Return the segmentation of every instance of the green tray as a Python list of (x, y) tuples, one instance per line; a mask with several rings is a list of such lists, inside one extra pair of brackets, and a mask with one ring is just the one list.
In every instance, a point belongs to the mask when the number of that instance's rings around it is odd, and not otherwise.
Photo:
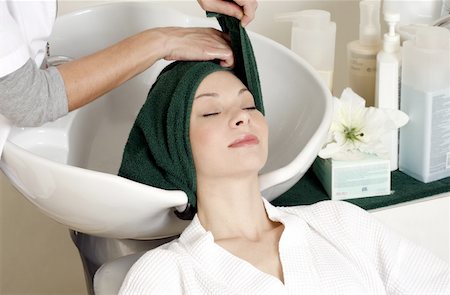
[[(450, 177), (425, 184), (397, 170), (392, 172), (391, 177), (391, 183), (392, 193), (389, 195), (373, 197), (369, 197), (347, 200), (350, 202), (367, 210), (379, 208), (419, 199), (446, 192), (450, 192)], [(271, 202), (274, 206), (285, 206), (308, 205), (321, 201), (330, 199), (319, 180), (315, 175), (311, 167), (300, 180), (289, 190)]]

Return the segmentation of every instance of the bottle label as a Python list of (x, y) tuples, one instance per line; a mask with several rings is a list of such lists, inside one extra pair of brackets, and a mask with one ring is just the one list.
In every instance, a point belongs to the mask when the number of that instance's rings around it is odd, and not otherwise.
[(405, 126), (400, 129), (400, 162), (401, 170), (418, 177), (426, 182), (437, 180), (450, 176), (450, 88), (427, 92), (415, 89), (413, 86), (403, 84), (401, 95), (401, 110), (408, 114), (410, 120)]
[(374, 76), (376, 73), (376, 55), (364, 55), (356, 53), (350, 53), (349, 60), (349, 69), (351, 72), (355, 72), (359, 75), (368, 76)]
[(430, 174), (438, 173), (450, 168), (448, 164), (448, 155), (450, 152), (450, 89), (428, 93), (428, 96), (432, 101), (431, 130), (430, 162)]
[(450, 152), (448, 153), (447, 154), (446, 169), (450, 169)]

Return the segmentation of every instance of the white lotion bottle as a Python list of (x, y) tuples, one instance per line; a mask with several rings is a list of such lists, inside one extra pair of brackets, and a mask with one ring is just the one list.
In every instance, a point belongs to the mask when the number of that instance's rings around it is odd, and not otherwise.
[(291, 50), (303, 58), (316, 69), (319, 74), (331, 91), (333, 84), (334, 61), (335, 53), (336, 23), (331, 22), (331, 16), (328, 11), (320, 10), (302, 10), (302, 11), (279, 14), (275, 18), (276, 21), (289, 21), (293, 22), (291, 37)]
[(400, 13), (400, 21), (396, 29), (400, 36), (402, 42), (406, 40), (414, 39), (416, 31), (422, 27), (432, 25), (440, 17), (443, 4), (447, 0), (416, 0), (412, 1), (408, 0), (383, 0), (383, 12), (394, 13)]
[(450, 176), (450, 33), (447, 29), (440, 27), (424, 27), (417, 31), (415, 40), (408, 40), (403, 43), (402, 54), (402, 78), (400, 108), (409, 116), (410, 120), (400, 131), (400, 143), (399, 170), (425, 183), (441, 179)]
[(380, 0), (362, 0), (359, 5), (360, 9), (359, 39), (348, 43), (347, 48), (348, 83), (351, 89), (366, 100), (366, 106), (374, 106), (376, 73), (376, 61), (377, 55), (380, 49)]
[[(375, 106), (379, 108), (398, 110), (399, 108), (399, 98), (400, 68), (401, 63), (400, 46), (400, 36), (395, 31), (396, 26), (401, 18), (399, 14), (384, 13), (385, 20), (388, 24), (389, 29), (388, 33), (384, 34), (383, 48), (377, 55), (375, 101)], [(383, 144), (389, 155), (391, 171), (398, 170), (398, 156), (399, 148), (398, 143), (399, 131), (394, 129), (390, 134), (386, 134), (382, 139)]]

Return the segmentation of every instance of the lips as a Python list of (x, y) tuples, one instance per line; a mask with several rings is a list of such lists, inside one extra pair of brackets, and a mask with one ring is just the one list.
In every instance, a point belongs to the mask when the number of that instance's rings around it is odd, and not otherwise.
[(255, 136), (251, 134), (246, 134), (241, 136), (230, 144), (228, 147), (230, 148), (234, 148), (253, 145), (259, 144), (259, 139)]

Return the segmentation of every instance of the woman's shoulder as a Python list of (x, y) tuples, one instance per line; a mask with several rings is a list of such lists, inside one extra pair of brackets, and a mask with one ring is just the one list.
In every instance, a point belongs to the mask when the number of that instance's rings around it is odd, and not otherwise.
[(179, 244), (177, 240), (176, 240), (169, 242), (158, 247), (154, 249), (148, 251), (143, 255), (141, 259), (157, 259), (172, 260), (176, 259), (182, 255), (179, 248), (178, 244)]
[(321, 217), (332, 219), (344, 219), (353, 218), (357, 216), (362, 218), (366, 218), (370, 216), (368, 212), (361, 208), (348, 202), (344, 201), (335, 201), (329, 200), (327, 201), (322, 201), (315, 203), (311, 205), (306, 205), (287, 207), (279, 207), (280, 210), (296, 215), (308, 217), (314, 216), (318, 218)]
[(375, 230), (382, 230), (383, 226), (367, 211), (357, 206), (345, 201), (322, 201), (311, 205), (288, 207), (283, 207), (279, 209), (301, 219), (317, 231), (324, 232), (332, 232), (342, 236), (351, 236), (356, 237), (361, 234), (364, 235), (370, 234)]
[(177, 265), (176, 261), (180, 258), (181, 254), (179, 252), (175, 251), (168, 245), (163, 245), (159, 247), (148, 251), (143, 255), (139, 259), (131, 268), (130, 272), (138, 272), (144, 270), (152, 271), (156, 270), (160, 270), (175, 266)]

